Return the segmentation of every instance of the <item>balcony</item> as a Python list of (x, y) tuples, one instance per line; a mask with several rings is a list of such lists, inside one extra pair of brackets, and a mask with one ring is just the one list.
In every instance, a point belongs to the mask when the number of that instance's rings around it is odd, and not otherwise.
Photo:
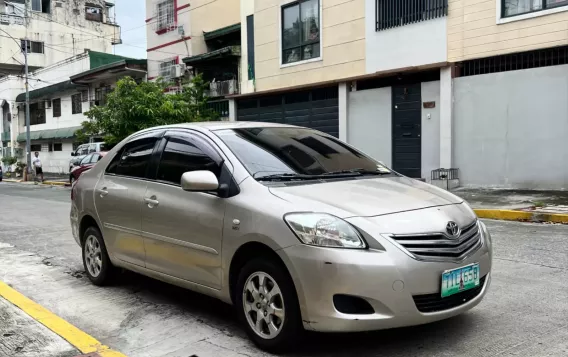
[(10, 138), (11, 133), (9, 132), (2, 132), (1, 135), (1, 141), (8, 141), (12, 140)]
[(211, 82), (210, 85), (209, 97), (215, 98), (216, 97), (220, 97), (229, 95), (238, 94), (239, 93), (238, 82), (235, 78), (230, 80)]
[(2, 13), (0, 15), (0, 25), (20, 25), (24, 26), (25, 22), (24, 18), (25, 17), (12, 14), (8, 14)]

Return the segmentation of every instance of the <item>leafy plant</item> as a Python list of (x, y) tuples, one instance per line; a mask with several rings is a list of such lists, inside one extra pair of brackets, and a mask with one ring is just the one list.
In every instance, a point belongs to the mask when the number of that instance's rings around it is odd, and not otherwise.
[(16, 157), (12, 157), (5, 156), (1, 159), (2, 163), (6, 166), (9, 167), (17, 162), (17, 158)]
[(130, 77), (125, 77), (119, 80), (115, 89), (107, 95), (105, 106), (93, 106), (85, 115), (91, 120), (82, 122), (82, 129), (76, 133), (78, 142), (87, 142), (89, 137), (102, 135), (107, 145), (112, 146), (137, 131), (155, 126), (191, 122), (218, 120), (218, 114), (207, 107), (208, 97), (206, 93), (209, 87), (199, 74), (189, 82), (182, 85), (182, 92), (173, 94), (167, 93), (169, 83), (160, 79), (155, 82), (144, 82), (138, 83)]
[(21, 175), (22, 175), (27, 165), (26, 163), (22, 162), (17, 162), (16, 164), (16, 168), (15, 170), (16, 174)]

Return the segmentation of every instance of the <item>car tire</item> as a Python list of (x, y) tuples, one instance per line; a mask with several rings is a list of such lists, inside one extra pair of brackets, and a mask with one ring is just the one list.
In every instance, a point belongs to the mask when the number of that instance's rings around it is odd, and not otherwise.
[[(239, 319), (243, 325), (250, 339), (260, 348), (268, 352), (275, 353), (284, 352), (296, 344), (303, 334), (303, 329), (298, 299), (293, 281), (284, 267), (270, 260), (263, 258), (257, 258), (247, 263), (240, 271), (236, 286), (235, 297), (235, 306)], [(253, 297), (247, 284), (253, 284), (259, 293), (257, 297)], [(264, 278), (265, 284), (260, 290), (260, 277)], [(263, 320), (258, 325), (254, 323), (255, 318)], [(279, 296), (274, 292), (274, 288), (278, 288)], [(267, 321), (271, 321), (272, 331), (269, 327)], [(282, 311), (277, 312), (274, 308), (278, 308)], [(259, 315), (253, 310), (258, 310)], [(270, 334), (275, 334), (271, 338)]]
[(82, 254), (83, 263), (86, 274), (91, 282), (95, 285), (100, 286), (108, 285), (112, 280), (115, 275), (115, 268), (111, 263), (101, 232), (95, 227), (89, 227), (83, 235)]

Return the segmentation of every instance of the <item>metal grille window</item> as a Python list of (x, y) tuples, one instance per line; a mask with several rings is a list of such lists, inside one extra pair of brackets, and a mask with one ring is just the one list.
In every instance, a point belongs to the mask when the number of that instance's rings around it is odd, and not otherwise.
[(94, 104), (98, 106), (102, 106), (106, 105), (106, 102), (107, 96), (112, 90), (110, 86), (106, 86), (104, 87), (96, 88), (95, 91), (95, 102)]
[(72, 114), (77, 114), (82, 113), (82, 97), (81, 93), (79, 93), (71, 96), (72, 104)]
[(103, 15), (102, 8), (98, 7), (86, 6), (85, 11), (85, 17), (87, 20), (101, 22), (103, 21)]
[(46, 123), (45, 102), (42, 102), (44, 101), (36, 103), (30, 104), (30, 125), (35, 125), (44, 124)]
[(21, 46), (22, 52), (27, 51), (27, 53), (40, 53), (40, 54), (44, 53), (44, 44), (45, 43), (41, 42), (26, 40), (21, 40)]
[(59, 98), (57, 98), (53, 100), (53, 117), (61, 117), (61, 99)]
[(568, 45), (559, 47), (537, 50), (520, 53), (509, 54), (465, 61), (458, 64), (458, 70), (455, 76), (460, 77), (510, 71), (568, 64)]
[(502, 0), (502, 7), (501, 5), (502, 12), (502, 17), (506, 17), (515, 16), (528, 13), (540, 11), (561, 6), (565, 6), (568, 5), (568, 0)]
[(282, 8), (282, 63), (286, 64), (320, 57), (320, 25), (319, 0), (305, 0), (288, 4)]
[(171, 59), (160, 63), (159, 66), (159, 76), (165, 78), (163, 79), (168, 79), (172, 78), (172, 70), (173, 66), (175, 66), (177, 61), (175, 59)]
[(161, 2), (157, 4), (156, 10), (157, 26), (156, 30), (163, 30), (173, 28), (175, 25), (175, 17), (174, 0), (167, 0)]
[(376, 0), (376, 31), (379, 31), (395, 27), (403, 26), (409, 24), (433, 19), (446, 16), (448, 9), (448, 0)]

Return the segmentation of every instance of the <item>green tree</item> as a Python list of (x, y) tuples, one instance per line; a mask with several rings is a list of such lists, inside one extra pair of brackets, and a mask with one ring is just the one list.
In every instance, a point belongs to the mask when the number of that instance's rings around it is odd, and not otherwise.
[(138, 83), (130, 77), (125, 77), (119, 80), (115, 89), (107, 95), (105, 106), (93, 106), (85, 115), (91, 120), (82, 122), (82, 128), (76, 133), (78, 142), (87, 142), (89, 137), (102, 135), (106, 143), (112, 146), (137, 131), (155, 126), (182, 123), (218, 120), (218, 114), (207, 106), (208, 98), (206, 92), (209, 84), (203, 80), (201, 76), (197, 74), (190, 82), (183, 84), (181, 93), (171, 94), (165, 93), (170, 83), (162, 80)]

